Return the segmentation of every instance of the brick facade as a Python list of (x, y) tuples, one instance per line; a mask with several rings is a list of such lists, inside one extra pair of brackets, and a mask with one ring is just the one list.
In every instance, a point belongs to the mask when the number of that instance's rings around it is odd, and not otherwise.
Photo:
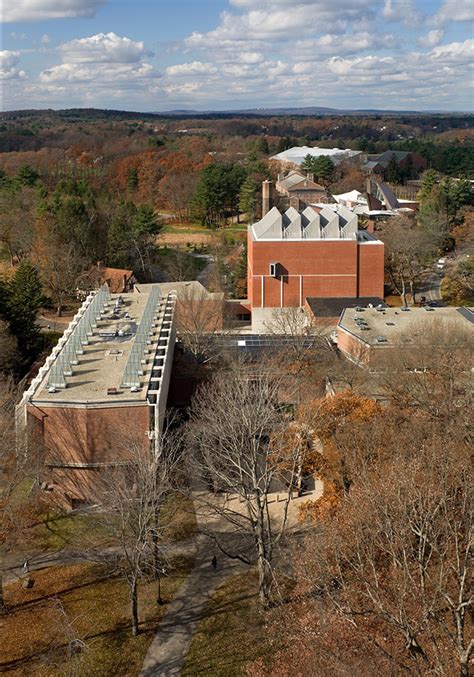
[(151, 447), (147, 433), (150, 429), (150, 408), (145, 402), (133, 406), (88, 407), (88, 406), (39, 407), (32, 404), (27, 405), (27, 412), (30, 428), (44, 444), (47, 471), (44, 480), (59, 492), (55, 498), (69, 507), (76, 501), (87, 502), (94, 502), (99, 492), (99, 467), (124, 461), (139, 450), (145, 451)]
[[(284, 240), (273, 241), (265, 240), (253, 240), (249, 230), (248, 249), (248, 297), (252, 307), (282, 307), (303, 305), (305, 297), (345, 297), (374, 296), (383, 298), (384, 264), (384, 248), (382, 243), (374, 242), (367, 243), (354, 240), (298, 240), (294, 241)], [(279, 274), (275, 277), (270, 276), (269, 267), (272, 262), (279, 263)]]

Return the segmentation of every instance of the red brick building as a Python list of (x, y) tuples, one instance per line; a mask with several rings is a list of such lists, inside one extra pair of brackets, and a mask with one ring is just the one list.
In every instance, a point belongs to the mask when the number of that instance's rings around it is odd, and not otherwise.
[(358, 220), (355, 214), (345, 207), (339, 205), (320, 208), (308, 207), (301, 213), (290, 207), (284, 214), (274, 207), (258, 222), (248, 228), (248, 297), (251, 309), (275, 307), (303, 306), (306, 298), (375, 297), (383, 299), (384, 285), (384, 244), (366, 231), (358, 231)]
[(157, 453), (166, 405), (175, 340), (175, 313), (176, 297), (173, 292), (166, 293), (154, 284), (130, 293), (112, 294), (105, 284), (98, 292), (90, 294), (25, 393), (16, 410), (18, 433), (27, 426), (45, 446), (45, 465), (41, 478), (52, 490), (58, 501), (70, 507), (97, 501), (100, 490), (99, 475), (101, 470), (127, 460), (138, 452), (149, 454)]

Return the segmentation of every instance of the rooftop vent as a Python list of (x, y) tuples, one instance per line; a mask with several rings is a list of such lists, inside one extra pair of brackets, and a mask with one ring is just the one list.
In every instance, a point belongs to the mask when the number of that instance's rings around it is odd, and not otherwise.
[(395, 326), (395, 323), (391, 321), (387, 321), (385, 324), (388, 326)]
[(426, 306), (425, 305), (425, 310), (428, 311), (434, 311), (435, 309), (434, 307)]
[(387, 338), (384, 336), (378, 336), (377, 335), (376, 340), (379, 343), (383, 343), (387, 342)]
[(130, 392), (135, 393), (139, 392), (139, 390), (140, 390), (138, 386), (134, 386), (130, 387)]
[(410, 311), (410, 308), (409, 308), (405, 306), (403, 308), (402, 306), (400, 310), (403, 312), (407, 312)]
[(114, 395), (118, 394), (118, 389), (115, 387), (111, 387), (107, 389), (107, 395)]

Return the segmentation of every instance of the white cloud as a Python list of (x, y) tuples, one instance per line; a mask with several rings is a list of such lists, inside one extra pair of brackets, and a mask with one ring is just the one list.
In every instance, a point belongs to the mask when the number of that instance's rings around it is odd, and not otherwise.
[(68, 83), (77, 82), (90, 83), (95, 82), (99, 85), (103, 86), (108, 85), (113, 86), (114, 82), (123, 81), (128, 82), (131, 84), (138, 79), (142, 79), (151, 75), (153, 70), (152, 65), (144, 63), (139, 65), (119, 64), (112, 65), (108, 64), (78, 64), (64, 63), (42, 71), (39, 77), (40, 82), (49, 83)]
[(217, 73), (218, 69), (212, 64), (195, 61), (193, 62), (174, 65), (167, 68), (166, 67), (165, 74), (172, 77), (177, 76), (207, 75)]
[(47, 34), (43, 34), (43, 35), (41, 38), (41, 44), (45, 46), (49, 45), (51, 41), (51, 39), (49, 35)]
[(397, 61), (391, 57), (366, 56), (352, 59), (345, 59), (341, 57), (332, 57), (327, 61), (327, 65), (330, 71), (340, 76), (350, 75), (353, 73), (360, 75), (364, 73), (374, 73), (380, 74), (387, 71), (387, 69), (392, 70)]
[(15, 40), (26, 40), (28, 36), (25, 32), (20, 33), (13, 31), (11, 32), (10, 33), (10, 37)]
[(17, 67), (20, 61), (20, 55), (19, 51), (3, 50), (0, 53), (0, 79), (4, 80), (23, 79), (27, 78), (25, 71), (18, 68)]
[(84, 38), (72, 40), (59, 46), (58, 50), (63, 62), (41, 71), (39, 81), (51, 91), (62, 92), (69, 90), (74, 97), (83, 94), (85, 99), (95, 95), (117, 97), (119, 90), (125, 96), (124, 92), (152, 86), (161, 76), (145, 58), (151, 55), (142, 41), (134, 41), (127, 37), (121, 37), (112, 32), (107, 34), (102, 33)]
[(421, 12), (416, 7), (414, 0), (385, 0), (384, 9), (383, 7), (382, 15), (385, 20), (404, 23), (407, 26), (412, 27), (420, 24), (423, 18)]
[(463, 64), (470, 65), (474, 59), (474, 39), (469, 39), (462, 42), (455, 42), (439, 46), (433, 49), (430, 54), (432, 59), (435, 61), (442, 61), (447, 64), (455, 64), (459, 65)]
[(418, 44), (423, 47), (427, 48), (430, 47), (434, 47), (438, 45), (441, 41), (444, 35), (444, 31), (441, 29), (435, 29), (430, 31), (426, 34), (422, 36), (418, 40)]
[(86, 38), (76, 39), (60, 45), (59, 50), (65, 63), (136, 63), (148, 56), (154, 55), (146, 49), (143, 41), (134, 41), (126, 37), (119, 37), (115, 33), (111, 32), (106, 34), (100, 33)]
[(444, 0), (444, 1), (434, 18), (434, 23), (436, 24), (446, 23), (450, 21), (470, 21), (474, 20), (474, 2), (471, 0)]
[(238, 43), (250, 41), (271, 42), (283, 39), (298, 39), (305, 35), (314, 35), (320, 32), (320, 26), (329, 25), (334, 33), (340, 33), (348, 28), (349, 21), (353, 27), (358, 26), (357, 21), (366, 22), (367, 19), (375, 17), (374, 0), (305, 0), (234, 0), (233, 5), (246, 11), (240, 14), (227, 11), (221, 13), (219, 27), (206, 33), (194, 32), (185, 40), (185, 46), (202, 48), (219, 47), (223, 42), (232, 41)]
[[(23, 107), (59, 105), (89, 105), (111, 107), (114, 102), (122, 107), (153, 110), (180, 107), (223, 108), (286, 105), (331, 105), (336, 107), (425, 108), (454, 108), (468, 109), (470, 95), (467, 83), (472, 49), (471, 41), (442, 44), (444, 28), (423, 17), (424, 30), (420, 32), (420, 16), (414, 0), (228, 0), (227, 10), (220, 15), (212, 31), (192, 33), (171, 52), (175, 59), (161, 74), (149, 63), (151, 54), (143, 42), (109, 32), (71, 40), (52, 50), (37, 49), (59, 57), (57, 62), (41, 72), (38, 81), (21, 83), (18, 61), (10, 64), (9, 98), (22, 89)], [(92, 1), (69, 0), (69, 5), (92, 5)], [(392, 22), (392, 33), (386, 33), (387, 21)], [(465, 0), (456, 0), (462, 9)]]
[(105, 4), (107, 0), (3, 0), (3, 20), (5, 23), (12, 22), (21, 22), (40, 21), (54, 19), (82, 17), (90, 17), (94, 16), (99, 8)]

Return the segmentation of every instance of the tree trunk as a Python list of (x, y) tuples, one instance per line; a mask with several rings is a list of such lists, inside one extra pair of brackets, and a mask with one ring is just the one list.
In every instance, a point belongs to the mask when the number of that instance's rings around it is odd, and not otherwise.
[(403, 305), (405, 307), (407, 306), (406, 297), (406, 286), (404, 278), (402, 276), (401, 281), (401, 292), (400, 294)]
[(272, 578), (272, 574), (267, 555), (267, 551), (265, 543), (264, 524), (265, 517), (259, 496), (257, 498), (258, 503), (257, 508), (257, 522), (255, 526), (255, 536), (257, 548), (257, 565), (259, 576), (259, 595), (260, 601), (264, 607), (269, 606), (271, 599), (270, 594), (270, 590)]
[(130, 584), (130, 593), (131, 611), (131, 615), (132, 635), (136, 637), (139, 633), (138, 608), (137, 582), (135, 577)]
[(271, 572), (267, 562), (265, 556), (258, 553), (257, 565), (259, 577), (259, 599), (263, 607), (268, 607), (271, 600), (270, 592), (271, 582)]
[(3, 588), (3, 572), (1, 568), (3, 564), (3, 558), (0, 554), (0, 615), (4, 614), (7, 610), (4, 599)]

